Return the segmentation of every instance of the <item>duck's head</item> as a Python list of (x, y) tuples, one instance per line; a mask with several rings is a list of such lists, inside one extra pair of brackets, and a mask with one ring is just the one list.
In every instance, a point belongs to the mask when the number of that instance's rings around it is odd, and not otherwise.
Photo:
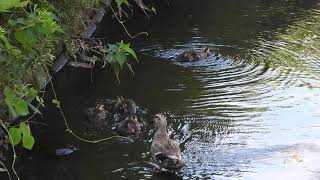
[(128, 116), (124, 119), (127, 120), (137, 122), (138, 122), (138, 120), (137, 115), (133, 114), (132, 114)]
[(204, 53), (208, 56), (211, 52), (210, 48), (207, 47), (206, 46), (203, 50)]
[(159, 113), (155, 115), (153, 119), (153, 122), (157, 128), (163, 126), (167, 126), (167, 122), (166, 117), (161, 113)]
[(131, 134), (137, 133), (140, 132), (141, 128), (140, 123), (139, 124), (138, 119), (136, 115), (131, 115), (126, 118), (126, 119), (128, 123), (127, 122), (128, 133)]
[(137, 108), (135, 102), (129, 99), (125, 99), (122, 97), (118, 97), (116, 105), (115, 104), (116, 111), (122, 114), (136, 114), (136, 110)]
[(96, 107), (87, 109), (87, 116), (88, 116), (90, 120), (97, 122), (101, 121), (107, 118), (107, 114), (109, 112), (104, 108), (106, 107), (102, 104), (97, 104)]

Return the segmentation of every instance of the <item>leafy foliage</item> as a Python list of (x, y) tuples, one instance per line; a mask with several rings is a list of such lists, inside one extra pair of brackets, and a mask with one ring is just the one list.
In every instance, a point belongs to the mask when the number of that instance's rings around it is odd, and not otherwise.
[(46, 78), (49, 64), (50, 65), (54, 58), (54, 47), (57, 42), (57, 38), (59, 34), (63, 33), (62, 28), (58, 25), (56, 16), (44, 9), (36, 9), (29, 13), (14, 13), (11, 17), (4, 16), (4, 20), (8, 20), (4, 27), (0, 27), (0, 82), (6, 82), (6, 84), (20, 84), (27, 82), (32, 84), (38, 88)]
[(24, 116), (28, 115), (29, 113), (27, 102), (22, 99), (19, 97), (17, 95), (10, 87), (6, 86), (5, 85), (4, 92), (5, 98), (5, 102), (8, 107), (10, 112), (13, 116), (13, 117)]
[(10, 134), (12, 141), (10, 142), (14, 145), (16, 145), (20, 143), (21, 139), (21, 133), (19, 129), (14, 127), (12, 128), (10, 128), (9, 131), (9, 136)]
[(31, 1), (26, 0), (28, 1), (12, 0), (1, 0), (0, 3), (0, 12), (8, 12), (9, 9), (17, 7), (24, 7)]
[(105, 61), (107, 61), (111, 65), (118, 80), (120, 82), (119, 76), (120, 70), (124, 67), (122, 66), (127, 65), (128, 69), (133, 72), (131, 65), (128, 63), (129, 59), (128, 57), (132, 57), (138, 62), (139, 62), (135, 53), (130, 47), (130, 43), (125, 44), (122, 40), (120, 43), (114, 44), (108, 44), (108, 49), (107, 47), (104, 51), (108, 54), (105, 57)]
[(41, 97), (38, 96), (38, 91), (28, 85), (16, 85), (15, 90), (14, 90), (8, 86), (5, 86), (4, 89), (5, 102), (9, 110), (9, 111), (13, 118), (15, 118), (19, 116), (25, 116), (29, 114), (28, 106), (34, 111), (38, 113), (39, 113), (39, 111), (36, 107), (32, 106), (29, 102), (28, 104), (27, 101), (30, 101), (35, 98), (40, 105), (43, 105), (43, 101)]
[(128, 6), (129, 6), (129, 4), (128, 0), (115, 0), (115, 1), (117, 4), (119, 8), (122, 4), (124, 4)]
[(12, 140), (10, 143), (14, 145), (18, 145), (21, 141), (22, 139), (22, 146), (27, 149), (31, 150), (35, 142), (34, 138), (31, 133), (29, 125), (25, 124), (27, 123), (22, 122), (21, 124), (20, 122), (19, 128), (13, 127), (9, 129), (9, 134)]
[[(97, 7), (103, 1), (99, 0), (64, 0), (58, 1), (36, 0), (37, 4), (29, 0), (0, 0), (0, 95), (4, 94), (4, 104), (6, 105), (11, 118), (15, 118), (29, 115), (31, 111), (40, 113), (39, 109), (28, 102), (36, 98), (39, 104), (43, 106), (43, 99), (39, 96), (40, 88), (47, 79), (49, 68), (55, 58), (56, 53), (55, 51), (62, 43), (66, 43), (68, 48), (75, 44), (69, 45), (71, 37), (69, 34), (79, 34), (89, 18), (92, 14), (88, 13)], [(110, 45), (99, 50), (103, 55), (103, 61), (111, 65), (119, 82), (119, 74), (124, 65), (132, 72), (134, 71), (129, 63), (130, 59), (138, 60), (134, 51), (130, 48), (130, 44), (122, 42)], [(32, 149), (35, 142), (30, 129), (29, 125), (23, 122), (14, 127), (8, 128), (11, 144), (15, 146), (20, 144), (27, 149)], [(131, 8), (128, 0), (113, 0), (119, 8), (124, 5)], [(60, 109), (60, 102), (55, 99), (52, 102)], [(7, 128), (3, 125), (6, 130)]]

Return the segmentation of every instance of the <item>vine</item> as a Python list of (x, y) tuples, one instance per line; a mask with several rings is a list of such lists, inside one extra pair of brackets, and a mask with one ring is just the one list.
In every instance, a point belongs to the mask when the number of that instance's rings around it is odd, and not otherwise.
[[(26, 149), (31, 150), (35, 144), (35, 140), (31, 132), (29, 124), (32, 123), (46, 124), (30, 121), (37, 114), (41, 114), (39, 108), (44, 105), (44, 91), (40, 98), (41, 86), (50, 78), (49, 68), (52, 64), (58, 51), (61, 50), (61, 44), (68, 44), (73, 37), (66, 34), (72, 32), (75, 28), (71, 26), (63, 26), (64, 21), (69, 23), (67, 18), (68, 14), (63, 14), (63, 8), (55, 10), (55, 7), (61, 2), (47, 2), (47, 0), (37, 0), (38, 5), (34, 1), (24, 0), (1, 0), (0, 5), (0, 97), (4, 96), (3, 104), (6, 106), (7, 110), (4, 114), (0, 114), (0, 124), (7, 136), (13, 153), (13, 159), (11, 163), (11, 168), (15, 177), (20, 180), (15, 168), (16, 159), (18, 158), (15, 147), (20, 144)], [(135, 53), (128, 43), (120, 42), (90, 49), (90, 50), (103, 56), (101, 62), (110, 64), (119, 83), (120, 83), (119, 74), (124, 65), (133, 73), (134, 72), (128, 60), (132, 59), (139, 62)], [(117, 5), (119, 11), (118, 16), (110, 1), (96, 0), (92, 1), (82, 0), (73, 0), (80, 2), (87, 9), (93, 10), (98, 4), (102, 3), (108, 6), (116, 19), (130, 38), (134, 38), (140, 35), (148, 35), (147, 31), (133, 35), (130, 33), (121, 18), (123, 10), (121, 5), (131, 6), (127, 0), (113, 0)], [(54, 97), (52, 101), (59, 110), (67, 132), (79, 140), (85, 142), (94, 144), (117, 138), (124, 139), (133, 142), (130, 138), (122, 136), (114, 136), (93, 140), (83, 138), (71, 129), (69, 125), (55, 91), (52, 81), (49, 81)], [(145, 10), (149, 10), (141, 0), (134, 0), (148, 17), (149, 17)], [(19, 117), (28, 117), (27, 119), (17, 124), (12, 125), (13, 120)], [(1, 160), (0, 164), (7, 173), (10, 180), (12, 179), (11, 173)], [(57, 12), (62, 14), (59, 18), (51, 12)], [(36, 100), (37, 106), (31, 104), (31, 100)], [(74, 8), (83, 8), (82, 6), (76, 7)], [(6, 116), (6, 119), (1, 119)]]
[[(2, 169), (1, 172), (6, 172), (9, 178), (9, 180), (12, 180), (11, 175), (7, 167), (5, 165), (4, 163), (0, 160), (0, 165), (3, 167)], [(4, 168), (4, 169), (3, 169)]]
[[(14, 148), (15, 145), (13, 143), (13, 139), (10, 134), (9, 131), (3, 122), (1, 118), (0, 120), (0, 124), (2, 127), (6, 132), (11, 143), (11, 145), (13, 153), (13, 160), (11, 164), (11, 167), (14, 174), (18, 180), (20, 180), (20, 179), (14, 167), (15, 165), (16, 160), (17, 158), (17, 154), (15, 150), (15, 146)], [(11, 178), (9, 171), (6, 172), (9, 174), (10, 180)], [(2, 163), (5, 168), (7, 169), (4, 165), (3, 163)]]
[(96, 140), (91, 140), (85, 139), (81, 137), (77, 134), (74, 132), (73, 132), (68, 123), (63, 111), (61, 107), (60, 101), (59, 101), (54, 88), (52, 81), (50, 81), (50, 85), (55, 99), (54, 98), (52, 102), (54, 103), (58, 109), (61, 115), (64, 122), (64, 124), (66, 128), (66, 132), (70, 133), (72, 135), (79, 140), (85, 142), (94, 144), (109, 140), (111, 139), (118, 138), (129, 140), (131, 142), (133, 142), (133, 140), (127, 137), (121, 136), (113, 136)]

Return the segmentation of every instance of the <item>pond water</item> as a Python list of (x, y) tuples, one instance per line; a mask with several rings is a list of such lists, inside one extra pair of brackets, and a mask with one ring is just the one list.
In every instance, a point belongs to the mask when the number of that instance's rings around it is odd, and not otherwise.
[[(135, 77), (125, 71), (120, 76), (122, 84), (118, 85), (111, 71), (98, 71), (91, 73), (85, 70), (65, 69), (58, 75), (54, 83), (71, 128), (82, 137), (89, 139), (100, 138), (112, 135), (112, 132), (88, 127), (83, 111), (94, 99), (103, 97), (114, 98), (120, 95), (135, 100), (138, 105), (147, 109), (145, 130), (132, 144), (115, 140), (94, 145), (78, 141), (67, 133), (58, 111), (52, 105), (48, 104), (43, 116), (39, 120), (49, 125), (36, 134), (38, 143), (34, 152), (26, 153), (18, 163), (19, 174), (26, 180), (61, 179), (94, 180), (107, 179), (168, 179), (179, 178), (165, 174), (154, 174), (146, 165), (150, 158), (149, 150), (153, 133), (148, 122), (154, 113), (161, 112), (166, 114), (173, 137), (180, 143), (186, 164), (180, 178), (189, 179), (320, 179), (320, 18), (320, 2), (311, 0), (250, 0), (244, 1), (228, 0), (220, 1), (216, 0), (188, 1), (176, 0), (167, 7), (160, 8), (157, 15), (149, 20), (145, 18), (134, 20), (127, 28), (132, 32), (147, 31), (150, 36), (134, 38), (133, 46), (138, 53), (140, 63), (135, 66)], [(177, 55), (188, 48), (200, 49), (208, 46), (219, 54), (220, 59), (210, 58), (199, 62), (183, 63), (176, 60)], [(59, 147), (63, 147), (67, 144), (75, 144), (81, 150), (67, 157), (59, 158), (48, 155), (49, 151)], [(120, 37), (111, 32), (98, 34), (102, 37)]]

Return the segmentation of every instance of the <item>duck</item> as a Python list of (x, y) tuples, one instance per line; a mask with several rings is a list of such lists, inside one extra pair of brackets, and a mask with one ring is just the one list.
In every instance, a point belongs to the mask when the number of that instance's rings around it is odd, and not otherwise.
[(120, 135), (134, 135), (138, 134), (141, 130), (141, 128), (140, 124), (136, 115), (130, 115), (126, 117), (125, 120), (122, 121), (118, 123), (117, 127), (117, 131), (118, 131)]
[(127, 116), (131, 114), (136, 114), (137, 108), (136, 104), (133, 100), (129, 99), (125, 99), (122, 97), (118, 97), (116, 103), (115, 102), (115, 107), (114, 109), (115, 113), (119, 114), (123, 116)]
[(188, 50), (184, 52), (180, 55), (184, 61), (190, 61), (188, 62), (195, 61), (196, 61), (207, 58), (210, 54), (210, 49), (206, 47), (203, 50), (199, 51), (193, 49), (189, 50)]
[(95, 125), (99, 125), (102, 124), (107, 117), (108, 111), (103, 104), (97, 104), (96, 107), (90, 108), (87, 109), (87, 113), (86, 111), (88, 117), (90, 121), (94, 123)]
[(154, 135), (151, 147), (151, 152), (152, 158), (154, 162), (158, 167), (158, 169), (162, 171), (166, 171), (175, 172), (181, 169), (185, 164), (182, 159), (181, 156), (181, 151), (178, 143), (172, 139), (169, 138), (169, 135), (167, 131), (167, 122), (166, 117), (161, 113), (159, 113), (154, 116), (153, 121), (155, 125), (156, 129), (156, 131)]

